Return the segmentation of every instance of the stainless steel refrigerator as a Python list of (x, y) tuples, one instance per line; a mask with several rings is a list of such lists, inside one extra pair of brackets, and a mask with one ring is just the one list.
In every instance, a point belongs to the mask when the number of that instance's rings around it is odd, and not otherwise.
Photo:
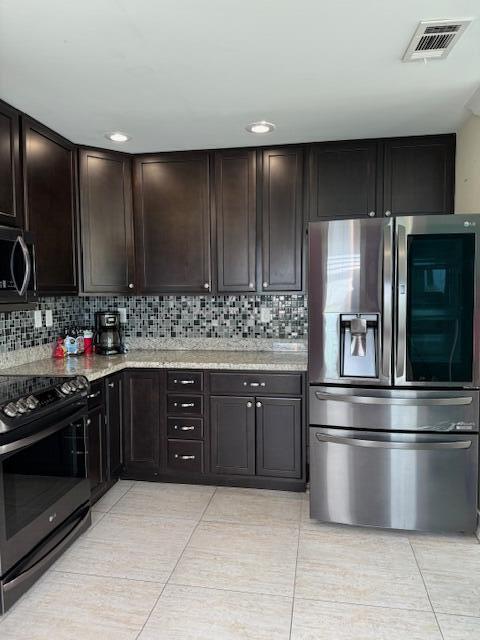
[(474, 531), (477, 522), (480, 354), (480, 216), (470, 215), (429, 216), (315, 222), (309, 225), (309, 331), (310, 515), (322, 521), (392, 528), (437, 531)]

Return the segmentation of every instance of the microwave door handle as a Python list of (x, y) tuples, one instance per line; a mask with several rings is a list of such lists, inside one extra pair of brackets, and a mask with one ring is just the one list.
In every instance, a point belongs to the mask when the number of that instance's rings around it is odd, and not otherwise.
[(19, 243), (21, 236), (17, 236), (14, 243), (11, 251), (10, 260), (10, 270), (12, 281), (18, 294), (21, 295), (21, 290), (18, 286), (15, 276), (14, 259), (15, 261), (15, 253), (17, 246)]
[(25, 269), (23, 283), (18, 295), (24, 296), (27, 290), (31, 275), (31, 259), (29, 251), (24, 239), (22, 236), (18, 236), (18, 241), (21, 248), (24, 260)]
[(405, 377), (406, 347), (406, 316), (407, 294), (407, 253), (406, 230), (402, 224), (397, 223), (397, 311), (396, 316), (397, 334), (396, 357), (396, 381), (404, 381)]

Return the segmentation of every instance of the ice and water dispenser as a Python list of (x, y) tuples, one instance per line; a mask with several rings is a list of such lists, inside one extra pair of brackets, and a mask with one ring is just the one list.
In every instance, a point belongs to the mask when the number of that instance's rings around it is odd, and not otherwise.
[(358, 377), (363, 378), (376, 378), (378, 374), (378, 365), (377, 361), (378, 349), (379, 319), (379, 314), (340, 314), (340, 344), (341, 348), (340, 371), (341, 377), (350, 378)]

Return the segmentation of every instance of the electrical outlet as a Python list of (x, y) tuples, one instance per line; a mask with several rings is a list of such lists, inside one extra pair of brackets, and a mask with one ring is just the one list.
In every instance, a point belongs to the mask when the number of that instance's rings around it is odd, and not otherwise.
[(46, 310), (45, 315), (45, 326), (48, 327), (52, 327), (53, 325), (53, 317), (52, 310), (48, 309), (50, 310)]
[(120, 323), (125, 324), (127, 323), (127, 313), (126, 308), (117, 308), (117, 312), (119, 313)]
[(272, 314), (271, 310), (267, 307), (261, 307), (260, 312), (260, 321), (263, 323), (267, 323), (271, 322), (272, 318)]
[(37, 328), (41, 328), (42, 326), (42, 311), (40, 310), (35, 310), (34, 313), (34, 327)]

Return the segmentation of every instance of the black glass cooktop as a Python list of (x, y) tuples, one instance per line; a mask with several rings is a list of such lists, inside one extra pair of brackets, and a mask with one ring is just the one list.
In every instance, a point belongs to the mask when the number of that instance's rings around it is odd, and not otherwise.
[(66, 381), (72, 380), (75, 376), (58, 376), (53, 377), (49, 376), (14, 376), (0, 375), (0, 405), (7, 403), (32, 394), (38, 394), (53, 386), (57, 386)]

